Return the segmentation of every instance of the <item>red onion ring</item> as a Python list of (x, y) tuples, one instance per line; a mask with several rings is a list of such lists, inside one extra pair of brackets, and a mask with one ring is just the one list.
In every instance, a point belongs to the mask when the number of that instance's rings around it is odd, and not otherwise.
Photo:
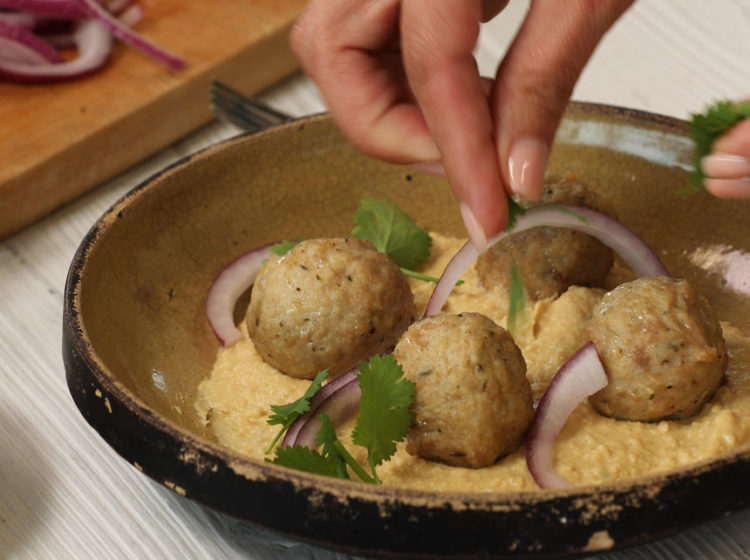
[(140, 5), (131, 5), (119, 12), (118, 18), (123, 24), (129, 27), (133, 27), (142, 21), (144, 16), (144, 11)]
[(259, 270), (263, 264), (271, 255), (271, 248), (273, 244), (270, 244), (244, 253), (224, 268), (214, 281), (207, 295), (205, 307), (208, 320), (215, 334), (223, 346), (229, 346), (241, 338), (241, 333), (234, 323), (234, 308), (237, 300), (245, 290), (252, 286)]
[(86, 17), (86, 11), (83, 9), (78, 0), (0, 0), (0, 6), (6, 7), (24, 12), (29, 12), (37, 15), (54, 17), (61, 19), (80, 19)]
[(425, 310), (424, 316), (428, 317), (439, 313), (445, 303), (453, 288), (461, 277), (480, 254), (476, 247), (470, 242), (466, 242), (452, 258), (444, 270), (438, 282), (434, 288)]
[(33, 29), (37, 21), (37, 16), (27, 12), (7, 11), (0, 11), (0, 21), (17, 27), (21, 27), (27, 29)]
[(100, 21), (114, 36), (150, 57), (160, 62), (172, 70), (177, 71), (183, 69), (186, 64), (185, 60), (171, 53), (149, 41), (131, 29), (121, 21), (114, 17), (95, 0), (78, 0), (86, 13)]
[(565, 423), (578, 404), (607, 385), (608, 379), (594, 344), (589, 342), (580, 349), (567, 361), (553, 378), (540, 401), (528, 433), (526, 455), (527, 466), (536, 483), (543, 489), (559, 489), (571, 487), (572, 483), (560, 475), (556, 470), (553, 463), (555, 441)]
[(320, 424), (319, 415), (326, 412), (334, 425), (344, 420), (356, 412), (361, 393), (358, 381), (359, 368), (353, 368), (324, 385), (310, 400), (308, 411), (298, 417), (287, 430), (281, 443), (281, 447), (303, 445), (311, 448), (315, 448), (315, 438)]
[[(668, 272), (655, 253), (642, 239), (620, 222), (606, 215), (587, 208), (564, 205), (542, 205), (527, 209), (525, 214), (517, 217), (514, 227), (508, 232), (502, 232), (488, 241), (487, 249), (496, 243), (506, 235), (541, 226), (563, 227), (583, 232), (595, 237), (618, 253), (622, 257), (638, 276), (653, 276), (668, 275)], [(471, 242), (467, 242), (449, 263), (434, 290), (426, 307), (425, 316), (433, 315), (440, 312), (457, 280), (461, 277), (480, 253), (475, 248), (471, 248)]]
[(63, 62), (62, 58), (55, 48), (26, 28), (10, 24), (0, 19), (0, 64), (9, 63), (28, 65), (32, 65)]
[(118, 15), (120, 14), (133, 5), (133, 0), (109, 0), (104, 3), (107, 10), (112, 13)]
[(16, 81), (25, 82), (47, 82), (68, 79), (88, 74), (100, 68), (108, 57), (112, 44), (112, 38), (110, 34), (97, 20), (81, 20), (73, 34), (73, 38), (79, 50), (79, 56), (73, 60), (57, 63), (27, 64), (10, 61), (0, 61), (0, 76)]

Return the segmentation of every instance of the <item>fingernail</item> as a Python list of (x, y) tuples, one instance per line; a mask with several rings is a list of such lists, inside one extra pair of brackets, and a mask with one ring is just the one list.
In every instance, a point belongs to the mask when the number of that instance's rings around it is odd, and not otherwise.
[(710, 177), (720, 179), (737, 179), (745, 177), (750, 177), (750, 162), (745, 157), (729, 154), (711, 154), (702, 158), (700, 164), (704, 173)]
[(464, 224), (470, 239), (474, 246), (480, 251), (484, 250), (487, 245), (487, 238), (485, 233), (471, 209), (464, 203), (460, 203), (460, 210)]
[(508, 163), (510, 182), (510, 187), (514, 194), (523, 199), (533, 201), (539, 200), (541, 195), (548, 153), (547, 145), (535, 138), (523, 137), (515, 140), (511, 147)]
[(421, 162), (412, 164), (408, 166), (418, 171), (437, 176), (446, 176), (445, 170), (441, 162)]
[(730, 199), (743, 198), (750, 198), (750, 178), (745, 177), (737, 179), (718, 179), (712, 178), (706, 179), (704, 183), (707, 190), (717, 197)]

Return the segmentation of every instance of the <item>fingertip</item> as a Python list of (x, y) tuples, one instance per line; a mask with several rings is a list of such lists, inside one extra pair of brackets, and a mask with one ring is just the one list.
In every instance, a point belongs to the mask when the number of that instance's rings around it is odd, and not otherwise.
[(750, 198), (750, 176), (738, 179), (718, 179), (710, 178), (705, 180), (704, 183), (706, 190), (716, 197), (726, 199), (739, 199)]
[(487, 245), (487, 235), (484, 230), (484, 228), (479, 222), (471, 208), (465, 203), (460, 203), (460, 211), (464, 225), (470, 240), (478, 251), (483, 251)]
[(484, 250), (488, 244), (488, 240), (494, 237), (504, 229), (507, 223), (507, 205), (505, 196), (503, 193), (500, 198), (494, 202), (487, 200), (470, 203), (462, 201), (460, 205), (461, 216), (469, 238), (475, 247), (480, 251)]
[(719, 179), (736, 179), (750, 176), (750, 161), (741, 156), (725, 153), (713, 153), (701, 158), (700, 165), (702, 170), (708, 177)]
[(507, 173), (511, 194), (528, 201), (537, 201), (541, 199), (548, 154), (548, 148), (545, 142), (536, 138), (528, 137), (520, 137), (512, 141), (507, 162)]

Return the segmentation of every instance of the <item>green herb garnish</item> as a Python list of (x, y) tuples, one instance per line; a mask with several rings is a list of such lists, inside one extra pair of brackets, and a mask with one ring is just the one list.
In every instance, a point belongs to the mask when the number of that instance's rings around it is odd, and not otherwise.
[(348, 475), (343, 477), (341, 475), (340, 464), (336, 458), (324, 455), (315, 450), (302, 446), (297, 446), (293, 447), (285, 447), (277, 448), (276, 453), (276, 457), (270, 462), (277, 464), (300, 470), (337, 478), (348, 478)]
[(296, 241), (284, 240), (271, 246), (270, 249), (271, 254), (278, 256), (282, 256), (292, 249), (300, 240)]
[(374, 357), (360, 365), (359, 382), (362, 394), (359, 406), (359, 413), (352, 436), (353, 443), (367, 448), (370, 474), (354, 459), (339, 440), (329, 419), (324, 413), (320, 415), (321, 425), (316, 436), (316, 442), (321, 448), (321, 452), (301, 446), (278, 448), (273, 463), (337, 478), (349, 478), (347, 467), (365, 483), (380, 483), (375, 469), (396, 452), (396, 442), (405, 439), (413, 415), (409, 409), (414, 400), (415, 384), (403, 377), (403, 369), (390, 354), (383, 357)]
[(750, 118), (750, 101), (744, 101), (739, 103), (723, 100), (717, 102), (709, 107), (701, 114), (692, 114), (690, 125), (691, 134), (695, 145), (694, 150), (694, 166), (689, 183), (685, 189), (686, 194), (691, 194), (702, 190), (705, 176), (700, 167), (700, 160), (705, 156), (711, 153), (712, 146), (716, 139), (735, 125), (746, 118)]
[(328, 369), (319, 372), (302, 397), (291, 403), (284, 405), (271, 405), (272, 414), (266, 422), (270, 425), (281, 425), (282, 427), (266, 450), (266, 454), (270, 453), (273, 448), (295, 420), (302, 414), (308, 411), (310, 407), (310, 400), (320, 389), (324, 380), (328, 374)]
[(511, 197), (507, 195), (508, 215), (508, 221), (505, 230), (506, 232), (510, 232), (515, 226), (517, 218), (525, 214), (526, 210), (515, 200)]
[(516, 335), (516, 327), (519, 316), (525, 311), (526, 304), (528, 296), (522, 281), (516, 261), (512, 257), (510, 267), (509, 305), (507, 321), (508, 329), (512, 335)]
[(352, 435), (353, 443), (368, 448), (368, 461), (373, 479), (379, 483), (375, 468), (394, 454), (396, 450), (396, 442), (401, 441), (406, 437), (413, 416), (409, 408), (414, 401), (415, 384), (403, 377), (403, 369), (391, 354), (383, 357), (373, 357), (368, 364), (360, 366), (359, 382), (362, 393), (359, 406), (359, 415)]
[(388, 201), (374, 198), (363, 198), (354, 217), (355, 226), (351, 234), (357, 239), (371, 241), (378, 250), (387, 254), (394, 260), (399, 267), (410, 270), (414, 270), (429, 257), (432, 241), (429, 235), (414, 222), (404, 211), (394, 204)]

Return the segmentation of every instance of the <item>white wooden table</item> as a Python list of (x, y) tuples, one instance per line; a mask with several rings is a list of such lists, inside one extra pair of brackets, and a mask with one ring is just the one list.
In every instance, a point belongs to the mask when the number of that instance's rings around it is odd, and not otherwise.
[[(62, 293), (67, 269), (77, 245), (91, 225), (116, 199), (154, 172), (190, 152), (237, 133), (232, 126), (215, 122), (113, 179), (44, 220), (0, 243), (0, 558), (62, 559), (344, 558), (336, 554), (299, 545), (205, 509), (152, 482), (119, 457), (82, 419), (68, 394), (61, 358)], [(581, 78), (573, 98), (637, 108), (683, 118), (718, 98), (750, 97), (750, 0), (640, 0), (606, 37)], [(750, 514), (750, 510), (689, 530), (674, 537), (634, 549), (604, 554), (605, 559), (658, 558), (750, 558)], [(476, 57), (484, 74), (492, 74), (526, 7), (524, 0), (514, 0), (504, 15), (484, 28)], [(295, 116), (325, 109), (313, 84), (300, 75), (263, 95), (265, 101)]]

